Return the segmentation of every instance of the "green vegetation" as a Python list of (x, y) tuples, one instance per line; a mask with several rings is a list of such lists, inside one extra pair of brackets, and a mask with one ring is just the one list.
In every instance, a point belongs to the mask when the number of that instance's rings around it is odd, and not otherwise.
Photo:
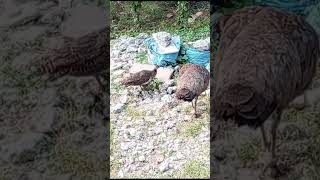
[(208, 123), (207, 120), (203, 119), (198, 119), (197, 121), (193, 121), (184, 123), (181, 124), (179, 128), (181, 131), (182, 136), (188, 137), (192, 137), (193, 138), (200, 134), (203, 127), (207, 127), (205, 126), (209, 124)]
[[(169, 1), (165, 2), (159, 1), (154, 2), (148, 1), (144, 1), (140, 2), (140, 5), (133, 2), (122, 2), (118, 1), (116, 2), (111, 2), (111, 38), (113, 39), (123, 35), (131, 36), (135, 36), (142, 32), (147, 33), (152, 33), (161, 31), (165, 31), (173, 34), (180, 35), (184, 41), (191, 41), (210, 36), (210, 11), (209, 2), (194, 2), (192, 6), (190, 1), (186, 2), (178, 1), (179, 2)], [(200, 11), (204, 14), (191, 23), (187, 20), (192, 17), (190, 16)]]
[(138, 55), (137, 53), (136, 60), (137, 62), (141, 64), (147, 64), (148, 62), (148, 60), (147, 53), (139, 53)]
[(189, 162), (185, 165), (181, 175), (180, 175), (181, 177), (190, 178), (209, 178), (210, 174), (209, 173), (209, 167), (207, 167), (202, 163), (198, 161), (193, 161)]

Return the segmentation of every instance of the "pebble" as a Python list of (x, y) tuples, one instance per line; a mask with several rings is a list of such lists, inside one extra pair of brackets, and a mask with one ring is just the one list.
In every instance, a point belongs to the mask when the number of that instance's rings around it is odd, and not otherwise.
[(124, 109), (125, 105), (121, 103), (117, 104), (116, 104), (114, 108), (114, 113), (121, 113)]
[(160, 164), (159, 169), (161, 172), (165, 172), (165, 171), (169, 170), (169, 163), (168, 162), (164, 162)]

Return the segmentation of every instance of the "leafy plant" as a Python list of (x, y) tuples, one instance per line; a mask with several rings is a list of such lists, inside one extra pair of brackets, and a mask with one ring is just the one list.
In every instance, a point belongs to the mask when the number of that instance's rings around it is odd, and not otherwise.
[(182, 25), (182, 26), (186, 24), (187, 22), (187, 20), (189, 16), (189, 11), (190, 7), (189, 6), (189, 2), (185, 1), (178, 1), (177, 10), (177, 21), (178, 25)]

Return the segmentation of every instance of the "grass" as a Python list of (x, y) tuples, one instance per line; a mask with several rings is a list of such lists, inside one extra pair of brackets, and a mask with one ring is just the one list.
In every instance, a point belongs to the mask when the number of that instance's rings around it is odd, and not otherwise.
[(164, 82), (158, 79), (154, 79), (154, 80), (149, 83), (151, 84), (148, 84), (148, 88), (146, 89), (154, 91), (159, 91), (160, 89), (160, 88)]
[(258, 159), (259, 151), (259, 146), (256, 145), (252, 143), (245, 143), (236, 149), (236, 153), (239, 159), (245, 163), (256, 161)]
[(84, 179), (91, 177), (90, 178), (94, 177), (99, 165), (99, 168), (103, 162), (100, 160), (93, 158), (93, 154), (92, 156), (88, 153), (83, 153), (74, 146), (71, 143), (71, 137), (69, 132), (63, 131), (57, 136), (57, 141), (54, 147), (53, 154), (53, 159), (49, 162), (53, 164), (52, 165), (54, 170), (60, 173), (71, 173), (75, 174)]
[(133, 106), (129, 105), (126, 110), (127, 111), (127, 115), (133, 118), (133, 119), (137, 119), (141, 117), (145, 117), (146, 116), (146, 112), (142, 111), (141, 111)]
[(205, 128), (208, 123), (204, 120), (206, 119), (199, 119), (196, 121), (181, 123), (179, 128), (181, 132), (181, 135), (185, 137), (189, 137), (194, 138), (200, 134), (204, 126)]
[[(201, 39), (210, 36), (210, 21), (209, 2), (200, 2), (201, 6), (191, 8), (190, 15), (199, 11), (203, 11), (204, 15), (198, 18), (194, 23), (190, 24), (186, 24), (180, 25), (176, 23), (177, 17), (168, 18), (165, 16), (169, 13), (173, 13), (176, 9), (174, 2), (152, 2), (148, 1), (142, 3), (141, 16), (141, 23), (139, 27), (133, 20), (133, 14), (128, 3), (123, 3), (119, 6), (116, 2), (111, 2), (111, 16), (113, 20), (111, 27), (111, 39), (117, 38), (124, 35), (129, 36), (136, 36), (142, 32), (150, 34), (161, 31), (165, 31), (173, 34), (181, 36), (183, 41), (191, 41)], [(121, 13), (118, 11), (121, 10)]]
[(148, 60), (147, 53), (141, 53), (137, 54), (136, 58), (136, 62), (142, 64), (148, 64)]
[(203, 163), (193, 160), (195, 161), (188, 162), (184, 167), (180, 176), (180, 177), (189, 178), (209, 178), (210, 174), (210, 172), (209, 167), (206, 167)]

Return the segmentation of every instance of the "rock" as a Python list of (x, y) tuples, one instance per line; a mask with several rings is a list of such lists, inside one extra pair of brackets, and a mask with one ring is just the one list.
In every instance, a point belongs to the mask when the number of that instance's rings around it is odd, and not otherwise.
[(173, 74), (174, 70), (173, 68), (163, 67), (159, 67), (157, 71), (157, 73), (156, 78), (164, 82), (166, 82), (170, 80)]
[(169, 86), (170, 87), (175, 85), (175, 81), (172, 79), (169, 80), (164, 83), (166, 90)]
[(153, 36), (153, 37), (160, 46), (168, 47), (171, 43), (172, 38), (170, 33), (164, 32), (158, 32), (151, 35)]
[[(67, 19), (62, 25), (62, 35), (66, 37), (76, 38), (81, 37), (87, 34), (95, 31), (100, 30), (105, 28), (105, 23), (109, 16), (109, 13), (108, 13), (102, 8), (96, 6), (86, 5), (80, 5), (70, 10), (70, 15)], [(86, 12), (85, 14), (82, 12)], [(85, 26), (82, 25), (85, 24)]]
[(119, 58), (121, 51), (119, 50), (112, 50), (111, 53), (111, 58)]
[(30, 52), (23, 52), (23, 53), (15, 58), (12, 62), (11, 67), (21, 72), (28, 73), (28, 66), (30, 66), (33, 62), (33, 61), (36, 57), (36, 55)]
[(172, 93), (176, 92), (177, 87), (168, 87), (167, 91), (169, 95), (170, 94), (174, 94)]
[(12, 33), (11, 40), (14, 42), (23, 43), (27, 43), (32, 42), (41, 36), (45, 33), (47, 32), (47, 27), (41, 26), (33, 26), (24, 30), (18, 31), (13, 34)]
[(190, 43), (193, 47), (199, 50), (204, 51), (210, 51), (210, 37), (208, 37), (208, 38), (195, 41), (195, 42)]
[(8, 142), (5, 142), (1, 143), (1, 148), (0, 159), (2, 159), (8, 162), (10, 161), (14, 163), (14, 164), (18, 164), (25, 163), (29, 161), (33, 161), (37, 154), (43, 150), (47, 146), (46, 139), (45, 135), (40, 133), (27, 132), (27, 133), (20, 134), (14, 137), (13, 137), (12, 141)]
[(161, 99), (162, 102), (167, 103), (171, 102), (172, 101), (172, 97), (170, 95), (166, 94), (167, 95), (164, 95)]
[(133, 64), (133, 66), (129, 69), (129, 73), (134, 73), (139, 72), (143, 70), (152, 70), (156, 67), (154, 65), (146, 64), (142, 64), (137, 63)]
[(165, 16), (168, 18), (174, 17), (173, 16), (173, 14), (171, 13), (169, 13)]
[(35, 132), (44, 133), (52, 132), (54, 123), (57, 117), (57, 112), (53, 106), (53, 105), (48, 104), (50, 105), (41, 106), (37, 107), (34, 111), (33, 119), (28, 124), (30, 130)]
[(56, 7), (52, 10), (51, 10), (40, 19), (39, 22), (43, 24), (46, 24), (54, 26), (59, 26), (61, 23), (63, 19), (64, 11), (61, 9), (57, 7)]
[(145, 156), (142, 155), (138, 157), (138, 159), (141, 163), (142, 162), (146, 160)]
[(141, 33), (136, 37), (139, 39), (146, 39), (150, 36), (149, 35), (145, 33)]
[(124, 172), (121, 170), (119, 170), (118, 175), (118, 177), (123, 178), (124, 176)]
[(155, 158), (157, 163), (159, 163), (163, 162), (165, 157), (164, 156), (164, 155), (159, 153), (157, 154), (156, 154)]
[(129, 148), (129, 144), (127, 143), (121, 143), (120, 146), (121, 150), (127, 151)]
[(165, 171), (169, 170), (169, 163), (168, 162), (164, 162), (160, 164), (159, 169), (161, 172), (165, 172)]
[(40, 9), (39, 8), (36, 2), (32, 2), (19, 6), (14, 3), (9, 3), (11, 4), (6, 7), (6, 11), (0, 17), (0, 29), (3, 28), (13, 28), (18, 27), (37, 20), (37, 19), (41, 17)]
[(138, 47), (134, 46), (129, 46), (127, 49), (128, 54), (129, 53), (138, 52)]
[(125, 104), (119, 103), (120, 104), (116, 104), (114, 108), (114, 113), (120, 113), (124, 110)]

